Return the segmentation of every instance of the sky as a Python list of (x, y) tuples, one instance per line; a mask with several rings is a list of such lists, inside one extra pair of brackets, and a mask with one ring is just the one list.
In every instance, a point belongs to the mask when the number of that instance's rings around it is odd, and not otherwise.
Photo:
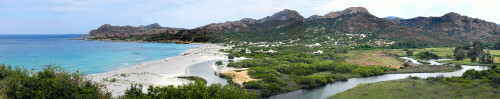
[(268, 16), (285, 9), (290, 9), (298, 11), (302, 16), (307, 17), (314, 15), (323, 15), (329, 12), (343, 10), (349, 7), (364, 7), (368, 9), (371, 14), (380, 17), (395, 16), (405, 18), (411, 18), (421, 16), (441, 16), (449, 12), (454, 12), (474, 18), (479, 18), (491, 22), (500, 23), (500, 0), (0, 0), (0, 34), (87, 34), (90, 30), (95, 29), (104, 24), (118, 25), (122, 26), (127, 25), (136, 26), (157, 23), (165, 27), (194, 28), (208, 24), (229, 21), (235, 21), (244, 18), (251, 18), (258, 19)]

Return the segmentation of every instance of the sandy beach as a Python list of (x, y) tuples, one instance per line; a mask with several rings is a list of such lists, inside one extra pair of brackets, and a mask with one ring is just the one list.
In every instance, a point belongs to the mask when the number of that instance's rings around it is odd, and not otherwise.
[[(102, 73), (92, 74), (87, 75), (86, 77), (95, 82), (105, 85), (108, 91), (112, 93), (114, 98), (120, 95), (123, 95), (125, 90), (130, 87), (131, 84), (140, 84), (144, 86), (143, 90), (145, 91), (149, 85), (157, 86), (180, 85), (190, 83), (190, 81), (183, 79), (177, 78), (178, 76), (182, 76), (186, 74), (186, 71), (189, 66), (199, 63), (214, 60), (223, 60), (228, 59), (227, 54), (219, 51), (221, 49), (229, 49), (229, 47), (225, 47), (221, 45), (213, 44), (207, 44), (203, 43), (198, 47), (187, 51), (178, 56), (164, 59), (146, 62), (140, 63), (133, 66), (116, 70), (106, 72)], [(116, 81), (112, 82), (113, 77)]]

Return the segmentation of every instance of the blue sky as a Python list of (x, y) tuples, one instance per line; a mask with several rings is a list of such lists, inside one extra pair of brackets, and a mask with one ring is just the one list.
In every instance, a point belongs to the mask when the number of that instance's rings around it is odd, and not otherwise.
[(342, 10), (348, 7), (359, 6), (365, 7), (374, 15), (379, 17), (396, 16), (406, 18), (411, 18), (419, 16), (441, 16), (449, 12), (454, 12), (471, 17), (478, 18), (491, 22), (500, 23), (500, 10), (498, 7), (500, 0), (395, 0), (0, 0), (0, 34), (85, 34), (92, 29), (97, 28), (103, 24), (120, 25), (130, 25), (134, 26), (158, 23), (163, 26), (185, 28), (193, 28), (211, 23), (238, 20), (244, 18), (252, 18), (259, 19), (285, 9), (292, 9), (297, 11), (305, 17), (308, 17), (315, 14), (323, 15), (329, 12)]

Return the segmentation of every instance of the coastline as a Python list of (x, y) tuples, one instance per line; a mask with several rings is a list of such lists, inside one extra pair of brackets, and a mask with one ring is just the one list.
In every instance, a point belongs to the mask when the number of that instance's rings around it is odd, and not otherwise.
[(216, 60), (227, 60), (227, 54), (219, 51), (221, 49), (226, 49), (231, 47), (225, 47), (221, 45), (217, 44), (207, 43), (195, 43), (200, 45), (199, 47), (185, 51), (178, 56), (151, 61), (139, 63), (133, 66), (105, 72), (86, 75), (87, 78), (97, 83), (102, 84), (107, 87), (105, 88), (112, 93), (113, 97), (117, 97), (124, 94), (125, 90), (130, 87), (131, 84), (139, 84), (143, 85), (143, 91), (146, 91), (147, 87), (151, 85), (156, 86), (180, 85), (190, 83), (191, 81), (185, 79), (177, 78), (177, 77), (186, 75), (188, 67), (198, 63)]

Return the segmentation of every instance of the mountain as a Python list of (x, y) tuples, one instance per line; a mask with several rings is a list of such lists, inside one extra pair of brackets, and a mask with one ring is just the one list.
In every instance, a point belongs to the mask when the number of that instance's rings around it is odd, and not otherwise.
[(304, 16), (303, 18), (297, 11), (288, 9), (284, 10), (276, 13), (271, 16), (268, 16), (264, 18), (257, 20), (249, 18), (245, 18), (238, 21), (230, 21), (222, 23), (214, 23), (199, 27), (196, 28), (188, 32), (190, 32), (196, 34), (205, 34), (216, 33), (235, 32), (239, 32), (256, 30), (277, 29), (288, 25), (296, 22), (300, 22), (304, 20)]
[(132, 26), (113, 26), (109, 24), (105, 24), (96, 29), (90, 31), (88, 35), (83, 36), (83, 37), (95, 39), (108, 38), (126, 38), (135, 35), (143, 35), (160, 34), (164, 33), (173, 34), (177, 33), (181, 30), (185, 30), (186, 29), (176, 28), (163, 27), (156, 23), (153, 24), (145, 26), (140, 26), (136, 27)]
[(438, 33), (431, 32), (420, 29), (413, 28), (393, 23), (382, 18), (379, 18), (369, 13), (365, 8), (359, 7), (351, 7), (344, 10), (331, 12), (323, 16), (313, 15), (301, 22), (296, 22), (285, 27), (278, 29), (253, 31), (241, 32), (232, 32), (219, 34), (222, 39), (233, 41), (238, 40), (255, 42), (270, 41), (275, 42), (279, 41), (300, 43), (298, 42), (307, 43), (314, 43), (321, 42), (327, 44), (343, 44), (356, 46), (356, 43), (364, 43), (368, 44), (372, 43), (375, 45), (383, 45), (392, 41), (411, 41), (413, 42), (438, 43), (446, 44), (456, 42), (454, 38), (447, 37)]
[(497, 41), (499, 37), (500, 31), (500, 26), (494, 23), (479, 19), (464, 16), (457, 13), (451, 12), (439, 17), (418, 17), (410, 19), (403, 19), (398, 22), (392, 22), (414, 28), (421, 29), (438, 33), (461, 40), (461, 41), (466, 42), (481, 41), (488, 42)]
[(385, 17), (385, 19), (404, 19), (404, 18), (393, 16), (389, 16)]
[[(310, 24), (308, 28), (315, 28), (319, 26), (323, 26), (325, 25), (329, 27), (325, 28), (331, 28), (327, 31), (322, 31), (326, 33), (334, 31), (339, 33), (350, 34), (357, 34), (372, 35), (376, 38), (390, 39), (394, 40), (403, 41), (408, 40), (439, 43), (444, 43), (454, 41), (456, 41), (452, 38), (446, 37), (446, 36), (431, 32), (426, 31), (421, 29), (417, 29), (393, 23), (382, 18), (379, 18), (369, 13), (365, 8), (359, 7), (351, 7), (342, 11), (338, 11), (329, 13), (322, 17), (324, 19), (315, 20), (305, 23)], [(326, 24), (330, 24), (329, 26)]]
[(482, 40), (485, 42), (493, 42), (497, 40), (500, 33), (500, 29), (497, 24), (479, 19), (472, 18), (455, 13), (449, 13), (439, 17), (419, 17), (408, 19), (393, 17), (379, 18), (373, 15), (366, 9), (362, 7), (350, 7), (340, 11), (333, 11), (322, 16), (316, 15), (305, 18), (296, 11), (288, 9), (283, 10), (269, 16), (259, 19), (246, 18), (236, 21), (229, 21), (221, 23), (215, 23), (209, 24), (192, 29), (184, 29), (163, 27), (157, 24), (136, 27), (128, 26), (113, 26), (106, 24), (95, 30), (90, 31), (87, 37), (92, 38), (138, 39), (148, 41), (167, 41), (171, 40), (213, 42), (235, 41), (252, 42), (269, 42), (310, 43), (318, 43), (334, 45), (337, 44), (344, 44), (350, 46), (355, 46), (359, 44), (382, 45), (393, 44), (399, 42), (406, 42), (432, 44), (443, 45), (465, 43), (477, 40)]

